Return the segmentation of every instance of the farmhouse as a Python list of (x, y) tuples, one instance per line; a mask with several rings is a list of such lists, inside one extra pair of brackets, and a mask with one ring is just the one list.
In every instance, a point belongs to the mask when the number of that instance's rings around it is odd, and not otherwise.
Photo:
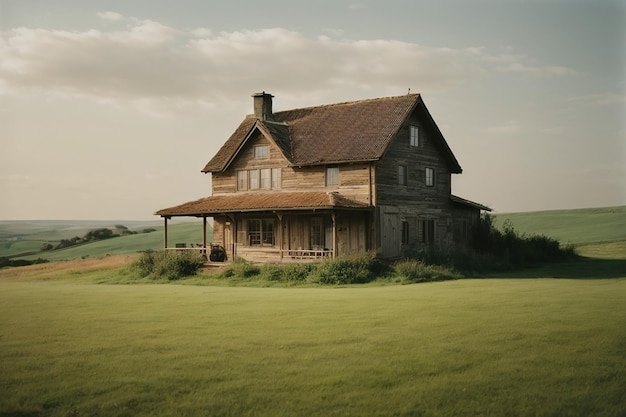
[(451, 174), (461, 174), (462, 169), (418, 93), (275, 112), (272, 108), (272, 95), (264, 92), (252, 95), (254, 114), (246, 116), (227, 141), (201, 171), (212, 175), (212, 194), (208, 197), (160, 210), (156, 214), (165, 219), (165, 245), (167, 249), (167, 220), (173, 217), (192, 216), (203, 218), (205, 239), (201, 245), (206, 253), (206, 218), (213, 218), (213, 259), (242, 257), (249, 260), (278, 262), (310, 260), (362, 252), (374, 252), (385, 259), (399, 257), (405, 247), (425, 245), (469, 245), (472, 228), (479, 219), (481, 211), (490, 211), (488, 207), (451, 195)]

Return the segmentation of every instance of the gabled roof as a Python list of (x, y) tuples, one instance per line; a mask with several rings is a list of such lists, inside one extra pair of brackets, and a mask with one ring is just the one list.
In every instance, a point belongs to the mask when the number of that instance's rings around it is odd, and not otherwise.
[(273, 114), (271, 121), (258, 119), (254, 116), (247, 116), (218, 152), (204, 167), (203, 172), (221, 172), (226, 170), (250, 136), (257, 129), (274, 141), (292, 166), (306, 166), (350, 162), (375, 161), (382, 158), (388, 146), (406, 120), (414, 111), (418, 111), (423, 120), (434, 134), (435, 144), (449, 164), (451, 172), (460, 173), (462, 169), (425, 106), (419, 94), (409, 94), (402, 96), (381, 98), (349, 102), (277, 112)]
[(339, 208), (362, 209), (369, 208), (368, 204), (352, 200), (333, 192), (281, 192), (279, 193), (259, 193), (211, 196), (158, 211), (154, 214), (164, 217), (179, 216), (194, 216), (209, 215), (230, 212), (277, 210), (290, 210), (335, 209)]

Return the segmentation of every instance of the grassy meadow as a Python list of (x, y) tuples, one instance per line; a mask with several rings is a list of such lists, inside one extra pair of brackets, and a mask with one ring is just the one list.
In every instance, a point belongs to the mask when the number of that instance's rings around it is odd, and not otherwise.
[(71, 279), (44, 281), (4, 279), (0, 284), (0, 416), (199, 416), (362, 416), (505, 416), (622, 416), (626, 411), (623, 395), (626, 379), (624, 357), (626, 342), (626, 279), (481, 279), (399, 286), (332, 288), (258, 288), (181, 285), (97, 285), (89, 282), (90, 273), (95, 280), (103, 271), (85, 272), (76, 283)]
[[(8, 222), (0, 222), (0, 256), (31, 260), (41, 258), (54, 261), (124, 254), (133, 254), (139, 251), (162, 249), (164, 236), (162, 222), (139, 221), (129, 222), (79, 221), (75, 226), (68, 221), (22, 221)], [(56, 244), (62, 239), (68, 239), (75, 236), (82, 236), (90, 230), (107, 227), (112, 227), (116, 224), (121, 224), (138, 233), (88, 243), (52, 251), (40, 252), (41, 244), (48, 243)], [(178, 242), (199, 243), (203, 241), (201, 220), (192, 221), (172, 222), (168, 225), (168, 245), (173, 246)], [(146, 228), (155, 230), (148, 233), (141, 233)], [(208, 239), (212, 238), (208, 227)]]
[(577, 246), (583, 244), (605, 242), (626, 241), (626, 206), (615, 207), (563, 210), (495, 214), (496, 225), (502, 227), (505, 221), (509, 220), (513, 226), (518, 232), (530, 235), (544, 235), (559, 240), (563, 245), (571, 244)]
[[(0, 270), (0, 417), (22, 416), (458, 416), (625, 416), (626, 377), (626, 241), (607, 229), (606, 235), (576, 241), (582, 259), (478, 278), (406, 285), (383, 280), (365, 285), (266, 287), (267, 282), (234, 282), (218, 278), (210, 268), (191, 278), (173, 282), (136, 278), (128, 265), (137, 251), (106, 255)], [(111, 239), (102, 243), (153, 235), (162, 239), (162, 231)], [(585, 227), (578, 225), (571, 235), (580, 235)], [(181, 228), (180, 241), (191, 241)]]

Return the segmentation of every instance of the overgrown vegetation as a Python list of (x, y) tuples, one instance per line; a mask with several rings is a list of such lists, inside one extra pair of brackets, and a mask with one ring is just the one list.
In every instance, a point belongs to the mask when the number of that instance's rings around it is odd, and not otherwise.
[(443, 265), (468, 274), (479, 272), (502, 271), (534, 266), (541, 263), (563, 261), (575, 258), (577, 256), (573, 246), (562, 247), (558, 240), (546, 236), (519, 234), (514, 228), (510, 221), (505, 221), (501, 229), (496, 227), (492, 216), (488, 214), (482, 216), (473, 234), (473, 249), (435, 246), (419, 247), (410, 247), (405, 249), (404, 258), (418, 260), (428, 265)]
[(462, 277), (459, 273), (445, 266), (428, 265), (420, 261), (409, 260), (392, 263), (384, 262), (368, 254), (363, 254), (332, 259), (316, 263), (268, 264), (257, 264), (239, 258), (229, 264), (217, 275), (217, 279), (226, 279), (246, 281), (262, 281), (288, 284), (310, 284), (333, 285), (365, 284), (375, 281), (392, 281), (398, 283), (410, 283), (456, 279)]
[[(363, 284), (378, 280), (389, 280), (399, 283), (414, 283), (457, 279), (477, 273), (509, 270), (531, 266), (546, 262), (567, 260), (576, 256), (572, 247), (562, 248), (557, 240), (548, 237), (535, 235), (529, 236), (517, 234), (510, 222), (505, 222), (501, 230), (495, 227), (492, 216), (484, 215), (474, 233), (474, 246), (473, 250), (450, 247), (430, 246), (419, 248), (411, 247), (405, 250), (403, 259), (392, 263), (386, 263), (369, 254), (341, 257), (317, 263), (273, 264), (257, 264), (241, 259), (234, 260), (219, 273), (216, 278), (246, 281), (259, 281), (289, 284), (310, 284), (333, 285)], [(141, 275), (174, 280), (195, 274), (205, 261), (198, 255), (187, 251), (171, 252), (146, 252), (134, 263)]]
[(501, 230), (495, 227), (493, 219), (490, 214), (482, 216), (475, 234), (475, 247), (478, 253), (492, 257), (503, 267), (521, 267), (543, 262), (561, 261), (573, 258), (577, 255), (572, 246), (561, 247), (558, 240), (541, 235), (532, 235), (518, 234), (509, 220), (505, 220)]
[(177, 280), (189, 276), (195, 275), (200, 268), (204, 265), (205, 260), (199, 252), (193, 251), (145, 251), (133, 262), (132, 267), (143, 277), (149, 276), (155, 279)]

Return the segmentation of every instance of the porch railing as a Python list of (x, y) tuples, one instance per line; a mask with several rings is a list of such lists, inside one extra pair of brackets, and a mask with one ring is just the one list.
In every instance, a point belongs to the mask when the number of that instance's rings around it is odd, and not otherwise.
[[(318, 260), (332, 258), (334, 253), (333, 250), (326, 248), (302, 249), (298, 248), (294, 249), (281, 249), (270, 247), (248, 247), (240, 249), (241, 253), (251, 255), (255, 253), (262, 256), (263, 254), (276, 256), (276, 260), (282, 259), (303, 260)], [(202, 243), (177, 243), (172, 247), (164, 248), (169, 251), (200, 251), (200, 253), (207, 255), (211, 252), (211, 246), (209, 243), (205, 249)]]

